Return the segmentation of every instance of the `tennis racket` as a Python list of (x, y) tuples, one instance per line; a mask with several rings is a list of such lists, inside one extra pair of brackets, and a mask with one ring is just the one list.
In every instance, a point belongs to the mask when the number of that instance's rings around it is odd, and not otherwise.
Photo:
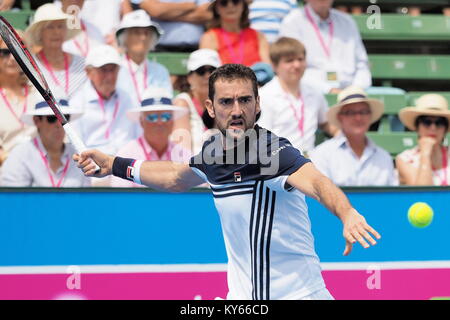
[[(55, 115), (64, 128), (65, 132), (74, 146), (77, 153), (79, 154), (86, 149), (85, 145), (71, 126), (62, 112), (47, 83), (43, 75), (36, 62), (28, 50), (21, 38), (7, 20), (2, 16), (0, 16), (0, 34), (3, 40), (11, 52), (17, 62), (25, 74), (42, 96), (52, 110)], [(97, 171), (101, 170), (97, 165), (96, 170)]]

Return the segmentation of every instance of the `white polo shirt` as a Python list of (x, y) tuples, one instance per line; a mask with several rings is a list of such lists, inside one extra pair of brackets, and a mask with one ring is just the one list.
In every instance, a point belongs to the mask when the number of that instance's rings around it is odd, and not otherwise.
[(127, 111), (133, 108), (134, 105), (127, 92), (118, 88), (109, 100), (101, 100), (90, 81), (89, 80), (70, 101), (70, 105), (84, 110), (83, 115), (72, 123), (73, 125), (88, 148), (96, 148), (107, 154), (115, 155), (120, 148), (130, 141), (137, 138), (142, 131), (138, 123), (132, 122), (126, 115)]
[[(280, 136), (284, 137), (290, 141), (294, 147), (305, 153), (313, 149), (315, 144), (315, 133), (319, 125), (327, 122), (326, 117), (326, 113), (328, 109), (328, 104), (322, 93), (309, 86), (302, 81), (300, 85), (301, 99), (296, 98), (290, 94), (286, 93), (281, 86), (279, 79), (276, 75), (271, 81), (261, 88), (259, 92), (260, 96), (261, 114), (258, 124)], [(303, 131), (298, 125), (303, 122)]]
[[(314, 86), (324, 93), (328, 93), (331, 88), (337, 87), (342, 89), (350, 85), (355, 85), (365, 89), (371, 85), (371, 75), (369, 66), (367, 53), (363, 43), (357, 26), (351, 16), (335, 9), (331, 9), (329, 18), (323, 21), (308, 4), (303, 8), (295, 9), (284, 19), (280, 29), (280, 35), (297, 39), (305, 45), (306, 50), (307, 68), (303, 78), (306, 83)], [(305, 8), (308, 8), (313, 21), (317, 27), (323, 41), (321, 42), (317, 32), (305, 13)], [(329, 79), (334, 73), (338, 79), (335, 81)], [(325, 51), (323, 44), (328, 49), (329, 57)]]
[(388, 152), (374, 144), (371, 140), (367, 138), (368, 143), (360, 159), (358, 158), (349, 145), (346, 137), (342, 133), (337, 136), (318, 145), (313, 151), (309, 153), (310, 158), (317, 169), (333, 181), (336, 185), (343, 186), (375, 186), (398, 185), (397, 177), (394, 170), (393, 161)]
[[(2, 174), (0, 180), (0, 186), (17, 187), (86, 187), (90, 186), (90, 178), (85, 176), (72, 159), (73, 154), (76, 152), (72, 144), (66, 142), (64, 151), (61, 157), (62, 166), (55, 172), (47, 168), (46, 161), (41, 157), (44, 156), (47, 161), (49, 161), (47, 152), (43, 145), (39, 135), (35, 139), (39, 147), (36, 147), (34, 139), (22, 143), (16, 146), (11, 152), (2, 167)], [(43, 155), (39, 152), (40, 149)]]

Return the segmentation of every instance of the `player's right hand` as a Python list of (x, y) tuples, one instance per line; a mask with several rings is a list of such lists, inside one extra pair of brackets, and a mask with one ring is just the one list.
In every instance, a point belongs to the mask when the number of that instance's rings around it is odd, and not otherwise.
[[(86, 176), (97, 177), (103, 177), (111, 174), (114, 157), (105, 154), (97, 150), (88, 150), (78, 154), (73, 154), (73, 160), (77, 162), (77, 166), (81, 169)], [(101, 170), (96, 171), (96, 163)]]

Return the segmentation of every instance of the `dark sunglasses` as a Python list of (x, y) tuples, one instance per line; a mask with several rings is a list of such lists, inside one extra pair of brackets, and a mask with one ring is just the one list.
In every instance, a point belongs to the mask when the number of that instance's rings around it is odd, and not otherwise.
[(211, 73), (210, 74), (216, 70), (216, 68), (211, 66), (203, 66), (195, 70), (195, 74), (196, 72), (199, 76), (203, 76), (207, 73)]
[(168, 113), (168, 112), (166, 113), (160, 113), (162, 114), (155, 113), (147, 114), (145, 118), (146, 120), (147, 121), (151, 123), (155, 123), (159, 120), (162, 122), (167, 122), (171, 120), (173, 116), (172, 113)]
[(423, 124), (425, 127), (429, 127), (433, 124), (435, 124), (436, 127), (448, 127), (448, 120), (445, 118), (440, 117), (436, 119), (428, 118), (419, 118), (418, 121), (419, 124)]
[(220, 6), (225, 7), (227, 6), (229, 2), (231, 2), (235, 5), (237, 5), (242, 1), (240, 0), (219, 0), (218, 2)]
[[(56, 116), (52, 115), (48, 115), (50, 116), (46, 116), (47, 122), (51, 124), (54, 123), (58, 120)], [(70, 115), (65, 115), (65, 118), (68, 120), (66, 121), (70, 121)]]
[(9, 56), (11, 53), (11, 51), (7, 48), (4, 48), (0, 49), (0, 56), (3, 57)]
[(345, 111), (338, 113), (344, 116), (350, 116), (352, 117), (357, 115), (366, 116), (371, 114), (371, 111), (369, 110), (361, 110), (357, 111), (350, 110), (346, 111)]

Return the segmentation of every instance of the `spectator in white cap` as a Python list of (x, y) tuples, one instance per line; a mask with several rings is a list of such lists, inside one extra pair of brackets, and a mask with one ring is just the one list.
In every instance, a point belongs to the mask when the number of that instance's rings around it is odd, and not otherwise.
[(400, 183), (407, 185), (424, 185), (447, 186), (450, 184), (450, 169), (448, 164), (450, 157), (449, 148), (444, 143), (447, 134), (450, 130), (450, 113), (447, 100), (441, 94), (425, 94), (418, 98), (413, 106), (403, 108), (399, 113), (399, 117), (402, 123), (410, 130), (417, 132), (417, 146), (410, 149), (405, 150), (396, 157), (396, 165), (398, 170)]
[[(25, 187), (81, 187), (90, 186), (90, 178), (84, 176), (77, 167), (76, 163), (72, 161), (71, 157), (76, 152), (74, 147), (69, 143), (64, 143), (65, 132), (62, 126), (46, 102), (41, 97), (36, 94), (36, 102), (33, 107), (22, 116), (22, 120), (26, 123), (32, 125), (36, 125), (38, 135), (31, 140), (18, 144), (11, 152), (3, 166), (2, 173), (0, 180), (0, 185), (4, 186)], [(69, 121), (75, 119), (81, 115), (82, 111), (69, 106), (67, 99), (63, 98), (57, 100), (63, 113)]]
[(71, 100), (71, 105), (85, 109), (85, 113), (79, 120), (74, 123), (78, 130), (82, 139), (88, 148), (97, 148), (111, 154), (115, 154), (117, 150), (129, 141), (136, 138), (139, 133), (139, 127), (137, 126), (126, 117), (126, 112), (133, 107), (133, 103), (127, 92), (117, 87), (117, 80), (121, 62), (121, 58), (119, 54), (113, 47), (106, 45), (101, 45), (92, 49), (86, 59), (86, 70), (89, 80), (77, 94)]
[(366, 135), (370, 125), (378, 120), (383, 115), (384, 105), (380, 100), (368, 98), (364, 90), (358, 87), (352, 86), (343, 90), (338, 96), (338, 103), (330, 108), (327, 113), (327, 118), (329, 123), (341, 129), (341, 133), (317, 146), (310, 154), (310, 158), (316, 167), (336, 184), (342, 186), (375, 186), (394, 185), (398, 184), (393, 164), (393, 160), (389, 153), (372, 142)]
[[(143, 130), (143, 134), (137, 139), (130, 142), (119, 150), (117, 155), (122, 157), (149, 160), (166, 160), (178, 162), (188, 162), (191, 155), (190, 151), (170, 141), (170, 137), (173, 131), (174, 121), (180, 118), (187, 112), (186, 108), (179, 107), (172, 104), (172, 93), (164, 88), (150, 87), (143, 92), (143, 99), (140, 107), (128, 111), (127, 115), (133, 121), (140, 124)], [(113, 177), (111, 183), (112, 187), (132, 187), (141, 186), (132, 182), (115, 177)]]
[(36, 10), (33, 21), (29, 27), (25, 30), (25, 38), (29, 45), (33, 48), (36, 53), (37, 62), (45, 77), (51, 89), (56, 89), (62, 92), (69, 98), (87, 81), (86, 74), (84, 70), (84, 59), (80, 56), (74, 55), (63, 51), (63, 43), (68, 40), (72, 39), (80, 33), (81, 29), (68, 28), (68, 23), (73, 17), (64, 13), (59, 7), (52, 3), (48, 3), (43, 5)]
[(188, 59), (187, 64), (188, 73), (187, 77), (187, 81), (189, 85), (185, 92), (181, 93), (175, 97), (174, 104), (187, 109), (188, 111), (187, 115), (178, 121), (176, 125), (176, 129), (183, 129), (190, 133), (189, 135), (191, 139), (186, 139), (183, 145), (191, 150), (195, 154), (199, 152), (203, 144), (204, 132), (213, 127), (214, 121), (206, 111), (205, 102), (208, 98), (208, 82), (210, 74), (217, 68), (222, 65), (217, 51), (210, 49), (200, 49), (191, 53)]
[(65, 13), (73, 16), (69, 22), (70, 27), (80, 30), (80, 33), (75, 37), (63, 43), (63, 51), (80, 56), (86, 58), (90, 50), (97, 45), (105, 43), (105, 39), (99, 29), (93, 24), (87, 21), (81, 17), (81, 11), (86, 0), (61, 0), (61, 10)]
[(119, 86), (128, 92), (135, 102), (135, 106), (139, 106), (142, 99), (142, 94), (147, 87), (157, 87), (164, 88), (171, 92), (172, 86), (168, 70), (162, 65), (147, 58), (149, 53), (155, 46), (162, 33), (162, 31), (158, 24), (152, 21), (149, 15), (143, 10), (138, 10), (125, 14), (116, 33), (119, 45), (124, 51), (122, 58), (122, 67), (119, 76)]

